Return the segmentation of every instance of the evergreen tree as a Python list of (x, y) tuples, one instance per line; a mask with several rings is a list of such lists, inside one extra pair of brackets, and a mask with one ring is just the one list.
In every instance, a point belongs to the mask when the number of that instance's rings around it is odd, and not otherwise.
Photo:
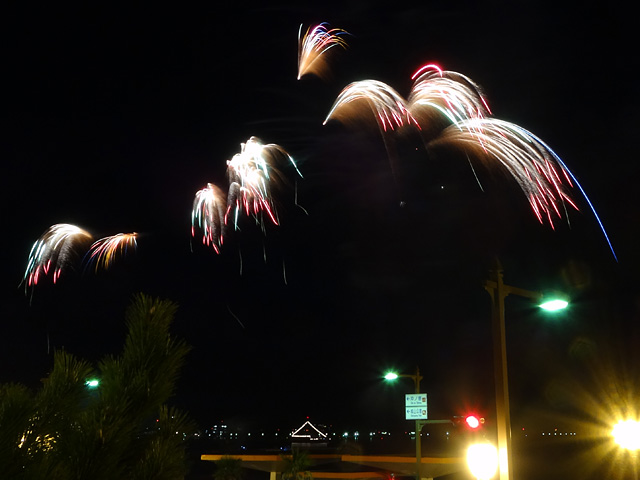
[[(190, 349), (183, 341), (172, 338), (169, 330), (178, 306), (169, 301), (154, 299), (139, 293), (126, 312), (128, 332), (122, 353), (118, 356), (108, 356), (99, 363), (96, 372), (90, 364), (64, 351), (56, 352), (51, 372), (38, 392), (31, 392), (25, 386), (14, 384), (0, 385), (0, 462), (3, 477), (19, 480), (41, 479), (66, 480), (110, 480), (114, 479), (135, 480), (181, 480), (187, 472), (184, 435), (194, 428), (184, 413), (170, 407), (166, 403), (173, 394), (180, 370)], [(99, 387), (90, 390), (85, 384), (86, 380), (94, 376), (100, 379)]]
[(309, 470), (311, 463), (308, 452), (300, 449), (293, 449), (291, 456), (282, 456), (284, 463), (283, 470), (281, 476), (282, 480), (312, 480), (313, 476)]
[(219, 460), (215, 462), (216, 468), (214, 475), (215, 480), (241, 480), (243, 473), (242, 460), (228, 456), (224, 456)]

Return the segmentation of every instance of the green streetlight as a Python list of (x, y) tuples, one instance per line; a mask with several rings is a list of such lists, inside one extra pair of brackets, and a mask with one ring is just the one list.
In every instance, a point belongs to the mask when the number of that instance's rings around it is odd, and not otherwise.
[[(416, 463), (416, 480), (421, 480), (421, 429), (423, 425), (422, 421), (417, 419), (415, 423)], [(384, 379), (388, 381), (393, 381), (401, 377), (410, 378), (413, 380), (415, 388), (415, 394), (420, 393), (420, 382), (423, 378), (420, 374), (419, 368), (417, 365), (415, 375), (407, 374), (398, 374), (392, 371), (385, 374)]]
[(92, 378), (94, 379), (89, 379), (85, 381), (85, 386), (90, 389), (94, 389), (98, 387), (100, 383), (99, 379), (98, 379)]
[(484, 286), (491, 297), (492, 303), (492, 318), (494, 365), (495, 386), (496, 394), (496, 416), (499, 464), (499, 480), (509, 480), (513, 478), (512, 471), (511, 450), (511, 430), (509, 406), (508, 382), (506, 348), (505, 315), (504, 300), (510, 294), (532, 299), (540, 303), (540, 307), (551, 312), (556, 312), (567, 307), (569, 303), (564, 300), (550, 299), (545, 299), (542, 293), (523, 289), (504, 284), (503, 279), (503, 269), (498, 259), (491, 273), (491, 278), (485, 281)]
[(415, 393), (420, 393), (420, 383), (423, 378), (420, 374), (419, 367), (416, 367), (416, 374), (397, 374), (396, 372), (390, 371), (385, 374), (384, 379), (388, 381), (393, 381), (399, 378), (410, 378), (413, 380), (415, 388)]
[(539, 307), (544, 310), (550, 312), (554, 312), (562, 310), (568, 307), (568, 303), (565, 299), (549, 299), (540, 304)]

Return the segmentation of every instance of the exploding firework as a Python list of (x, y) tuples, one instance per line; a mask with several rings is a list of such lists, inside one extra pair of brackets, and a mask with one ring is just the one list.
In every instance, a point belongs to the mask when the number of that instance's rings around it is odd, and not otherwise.
[[(352, 83), (343, 89), (335, 101), (323, 124), (333, 119), (343, 122), (357, 118), (363, 114), (368, 116), (373, 112), (382, 138), (389, 162), (391, 171), (397, 186), (402, 195), (403, 186), (399, 178), (399, 169), (397, 155), (391, 133), (395, 134), (397, 129), (408, 126), (420, 129), (420, 126), (408, 108), (406, 102), (398, 92), (386, 84), (375, 80), (365, 80)], [(364, 112), (361, 107), (365, 107)]]
[(327, 29), (326, 23), (322, 23), (312, 28), (307, 29), (306, 33), (302, 37), (302, 24), (300, 27), (298, 37), (298, 80), (303, 76), (307, 74), (314, 74), (322, 78), (327, 65), (327, 52), (336, 46), (346, 49), (348, 45), (342, 37), (348, 32), (340, 29)]
[(436, 65), (430, 63), (418, 69), (412, 78), (415, 82), (407, 103), (410, 111), (421, 123), (421, 131), (424, 136), (432, 118), (431, 112), (440, 112), (452, 125), (440, 132), (441, 136), (435, 139), (434, 143), (457, 144), (476, 154), (476, 158), (497, 161), (517, 182), (527, 197), (536, 217), (542, 223), (546, 220), (554, 227), (553, 219), (566, 215), (565, 205), (578, 209), (569, 196), (567, 189), (575, 184), (582, 193), (597, 221), (613, 255), (617, 258), (605, 229), (592, 203), (575, 177), (556, 153), (538, 137), (520, 126), (493, 118), (488, 118), (492, 113), (478, 85), (468, 77), (456, 72), (444, 71)]
[(281, 146), (274, 144), (264, 144), (256, 137), (251, 137), (247, 142), (241, 144), (241, 152), (233, 156), (231, 160), (227, 161), (227, 174), (229, 179), (228, 208), (225, 217), (225, 224), (230, 210), (234, 211), (234, 224), (237, 228), (238, 215), (243, 211), (249, 216), (259, 217), (264, 212), (274, 224), (278, 224), (275, 206), (272, 196), (272, 189), (281, 186), (286, 179), (280, 165), (283, 160), (293, 166), (298, 175), (302, 176), (299, 171), (294, 160)]
[(552, 228), (554, 218), (563, 217), (567, 204), (576, 209), (577, 207), (568, 194), (568, 190), (572, 185), (570, 173), (549, 146), (523, 128), (508, 122), (492, 118), (488, 119), (475, 118), (459, 122), (447, 128), (431, 145), (444, 145), (461, 148), (473, 158), (485, 161), (486, 165), (497, 164), (514, 178), (526, 196), (536, 216), (540, 222), (548, 221)]
[(25, 288), (30, 288), (38, 284), (42, 277), (50, 275), (54, 284), (58, 281), (63, 269), (71, 263), (81, 249), (85, 247), (92, 240), (92, 236), (84, 230), (76, 226), (68, 224), (57, 224), (50, 227), (43, 234), (34, 244), (29, 254), (26, 271), (24, 276)]
[(137, 248), (137, 233), (133, 233), (121, 233), (111, 236), (103, 238), (93, 243), (90, 248), (88, 254), (88, 263), (95, 265), (96, 272), (100, 268), (107, 269), (111, 266), (116, 256), (125, 254), (129, 248)]
[(353, 117), (360, 113), (361, 105), (366, 105), (374, 114), (380, 129), (384, 132), (406, 125), (413, 125), (419, 128), (419, 124), (408, 109), (406, 102), (398, 92), (383, 82), (372, 80), (364, 80), (362, 81), (354, 82), (344, 88), (335, 101), (323, 124), (325, 124), (331, 119), (336, 119), (342, 121)]
[(468, 77), (459, 73), (445, 70), (434, 64), (426, 64), (411, 77), (414, 82), (408, 101), (404, 100), (394, 89), (381, 82), (369, 80), (352, 83), (343, 90), (334, 103), (324, 123), (333, 118), (343, 121), (355, 117), (364, 102), (374, 112), (383, 137), (393, 172), (397, 168), (385, 134), (407, 125), (416, 127), (425, 142), (426, 151), (439, 145), (464, 149), (470, 160), (475, 157), (488, 165), (498, 165), (514, 178), (526, 196), (536, 216), (541, 223), (548, 222), (553, 229), (555, 219), (567, 216), (566, 206), (578, 208), (568, 193), (574, 184), (579, 188), (590, 207), (615, 257), (611, 243), (596, 211), (583, 189), (558, 155), (542, 140), (518, 125), (493, 118), (492, 113), (478, 85)]
[(445, 118), (448, 124), (456, 124), (467, 120), (488, 117), (491, 112), (479, 86), (471, 79), (457, 72), (445, 71), (435, 64), (429, 64), (422, 67), (411, 77), (414, 83), (407, 102), (408, 108), (414, 117), (418, 119), (424, 133), (428, 130), (432, 132), (438, 118)]
[(203, 231), (203, 235), (202, 240), (204, 245), (211, 246), (218, 254), (223, 241), (225, 223), (224, 220), (227, 208), (226, 201), (226, 197), (222, 190), (214, 184), (208, 183), (207, 187), (200, 190), (196, 193), (193, 205), (191, 218), (192, 222), (191, 235), (195, 238), (196, 226)]

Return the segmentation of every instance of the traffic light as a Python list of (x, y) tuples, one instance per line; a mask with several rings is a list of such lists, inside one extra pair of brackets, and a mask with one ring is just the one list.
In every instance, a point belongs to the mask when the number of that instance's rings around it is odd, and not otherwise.
[(475, 414), (468, 414), (461, 416), (454, 416), (454, 424), (462, 427), (467, 430), (472, 431), (476, 431), (480, 429), (485, 424), (485, 419)]
[(470, 415), (465, 416), (464, 422), (465, 421), (467, 427), (473, 430), (475, 430), (479, 428), (484, 422), (484, 418), (481, 418), (473, 414), (468, 414)]

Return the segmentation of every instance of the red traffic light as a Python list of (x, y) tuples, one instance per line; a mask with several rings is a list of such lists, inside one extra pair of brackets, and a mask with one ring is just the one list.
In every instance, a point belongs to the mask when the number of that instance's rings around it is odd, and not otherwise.
[(475, 430), (476, 429), (480, 427), (484, 422), (484, 418), (481, 418), (475, 415), (467, 415), (464, 420), (468, 428)]
[(478, 415), (470, 413), (465, 415), (457, 416), (452, 417), (452, 423), (458, 427), (463, 429), (472, 431), (481, 430), (485, 423), (485, 418)]

